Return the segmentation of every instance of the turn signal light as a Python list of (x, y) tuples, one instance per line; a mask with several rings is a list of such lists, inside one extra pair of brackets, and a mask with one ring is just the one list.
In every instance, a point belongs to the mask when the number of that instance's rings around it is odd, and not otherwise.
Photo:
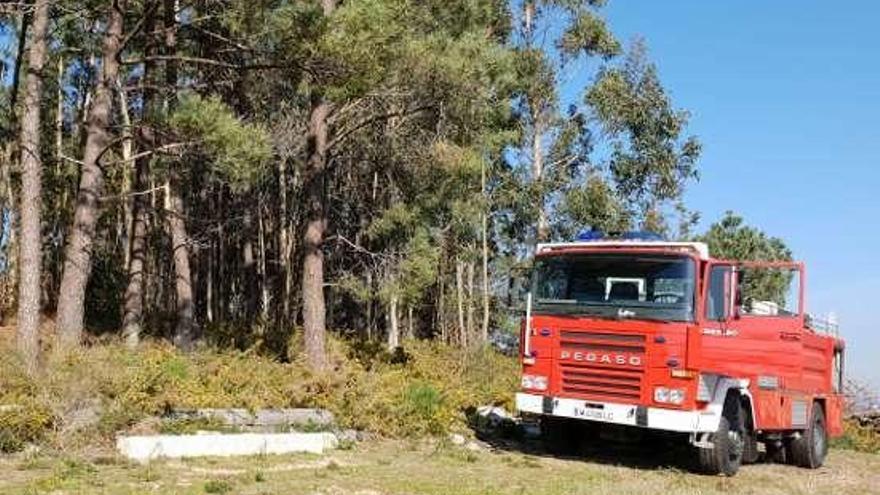
[(671, 376), (675, 378), (682, 378), (691, 379), (697, 376), (697, 374), (695, 371), (682, 369), (671, 369)]

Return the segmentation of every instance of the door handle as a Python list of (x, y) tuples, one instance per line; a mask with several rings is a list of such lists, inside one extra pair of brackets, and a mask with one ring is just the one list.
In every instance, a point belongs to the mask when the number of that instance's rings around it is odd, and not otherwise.
[(794, 341), (800, 341), (801, 339), (801, 334), (798, 332), (787, 332), (783, 331), (779, 333), (781, 340)]

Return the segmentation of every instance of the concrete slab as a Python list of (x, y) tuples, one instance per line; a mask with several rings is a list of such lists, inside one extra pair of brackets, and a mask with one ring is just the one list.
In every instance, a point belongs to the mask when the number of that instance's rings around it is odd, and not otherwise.
[(206, 433), (190, 435), (121, 436), (117, 438), (117, 448), (123, 455), (132, 460), (143, 462), (158, 458), (173, 458), (211, 456), (229, 456), (296, 453), (322, 453), (327, 449), (335, 448), (338, 442), (336, 436), (331, 433), (238, 433), (231, 434), (217, 433)]
[(282, 409), (261, 409), (254, 411), (241, 408), (207, 408), (203, 409), (174, 410), (167, 417), (171, 419), (205, 419), (219, 421), (223, 424), (242, 427), (256, 426), (261, 427), (303, 426), (321, 426), (328, 427), (334, 425), (334, 418), (331, 412), (322, 409), (304, 408)]

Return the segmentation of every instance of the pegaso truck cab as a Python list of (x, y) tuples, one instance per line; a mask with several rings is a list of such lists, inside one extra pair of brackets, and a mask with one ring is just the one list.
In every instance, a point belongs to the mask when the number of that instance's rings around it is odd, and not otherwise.
[(524, 415), (537, 417), (544, 431), (557, 430), (547, 439), (571, 437), (565, 430), (581, 421), (602, 429), (643, 429), (675, 433), (693, 446), (697, 465), (707, 473), (733, 475), (743, 463), (757, 462), (762, 449), (767, 457), (809, 468), (823, 465), (830, 437), (842, 435), (843, 342), (834, 324), (810, 317), (805, 311), (805, 266), (799, 262), (751, 262), (711, 258), (706, 244), (695, 242), (670, 242), (648, 233), (627, 233), (612, 238), (593, 231), (582, 234), (576, 241), (537, 245), (520, 342), (522, 365), (521, 392), (516, 395), (517, 409)]

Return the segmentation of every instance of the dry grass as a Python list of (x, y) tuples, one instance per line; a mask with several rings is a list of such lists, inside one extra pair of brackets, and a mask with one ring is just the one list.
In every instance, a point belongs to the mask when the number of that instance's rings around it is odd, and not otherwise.
[[(779, 465), (756, 465), (744, 467), (735, 478), (699, 476), (676, 468), (659, 465), (638, 466), (623, 459), (620, 466), (588, 458), (562, 459), (502, 450), (473, 452), (464, 448), (428, 441), (411, 442), (387, 440), (358, 446), (354, 450), (334, 452), (322, 458), (311, 456), (268, 456), (230, 459), (168, 460), (145, 466), (126, 463), (111, 457), (98, 457), (88, 461), (19, 454), (0, 458), (0, 494), (72, 493), (134, 494), (139, 493), (184, 494), (222, 493), (247, 494), (350, 494), (373, 495), (410, 494), (444, 495), (541, 494), (551, 495), (722, 494), (835, 494), (876, 494), (880, 483), (880, 456), (837, 450), (831, 452), (825, 467), (814, 471)], [(650, 458), (652, 452), (642, 452), (640, 456)]]
[[(371, 350), (333, 342), (336, 370), (332, 376), (313, 376), (299, 363), (285, 364), (245, 353), (206, 350), (183, 356), (164, 344), (150, 344), (135, 352), (115, 344), (97, 344), (76, 355), (47, 361), (40, 376), (31, 379), (20, 371), (0, 331), (0, 404), (18, 404), (26, 408), (0, 414), (0, 442), (12, 439), (10, 451), (36, 442), (40, 447), (0, 458), (0, 494), (160, 493), (165, 494), (343, 494), (378, 495), (403, 494), (700, 494), (880, 494), (880, 456), (837, 449), (831, 452), (826, 467), (813, 471), (778, 465), (747, 466), (733, 479), (693, 475), (665, 457), (664, 449), (575, 459), (529, 454), (512, 448), (473, 451), (437, 440), (450, 430), (466, 429), (463, 409), (487, 403), (509, 401), (516, 386), (516, 361), (485, 350), (471, 353), (427, 343), (411, 343), (406, 364), (395, 363)], [(344, 425), (362, 428), (390, 437), (416, 437), (422, 440), (380, 440), (322, 457), (286, 456), (158, 462), (144, 467), (119, 459), (110, 448), (115, 432), (149, 427), (147, 418), (173, 407), (283, 407), (317, 406), (330, 408)], [(863, 438), (852, 433), (837, 445), (868, 450), (876, 447), (876, 437)], [(425, 434), (441, 435), (427, 440)]]

